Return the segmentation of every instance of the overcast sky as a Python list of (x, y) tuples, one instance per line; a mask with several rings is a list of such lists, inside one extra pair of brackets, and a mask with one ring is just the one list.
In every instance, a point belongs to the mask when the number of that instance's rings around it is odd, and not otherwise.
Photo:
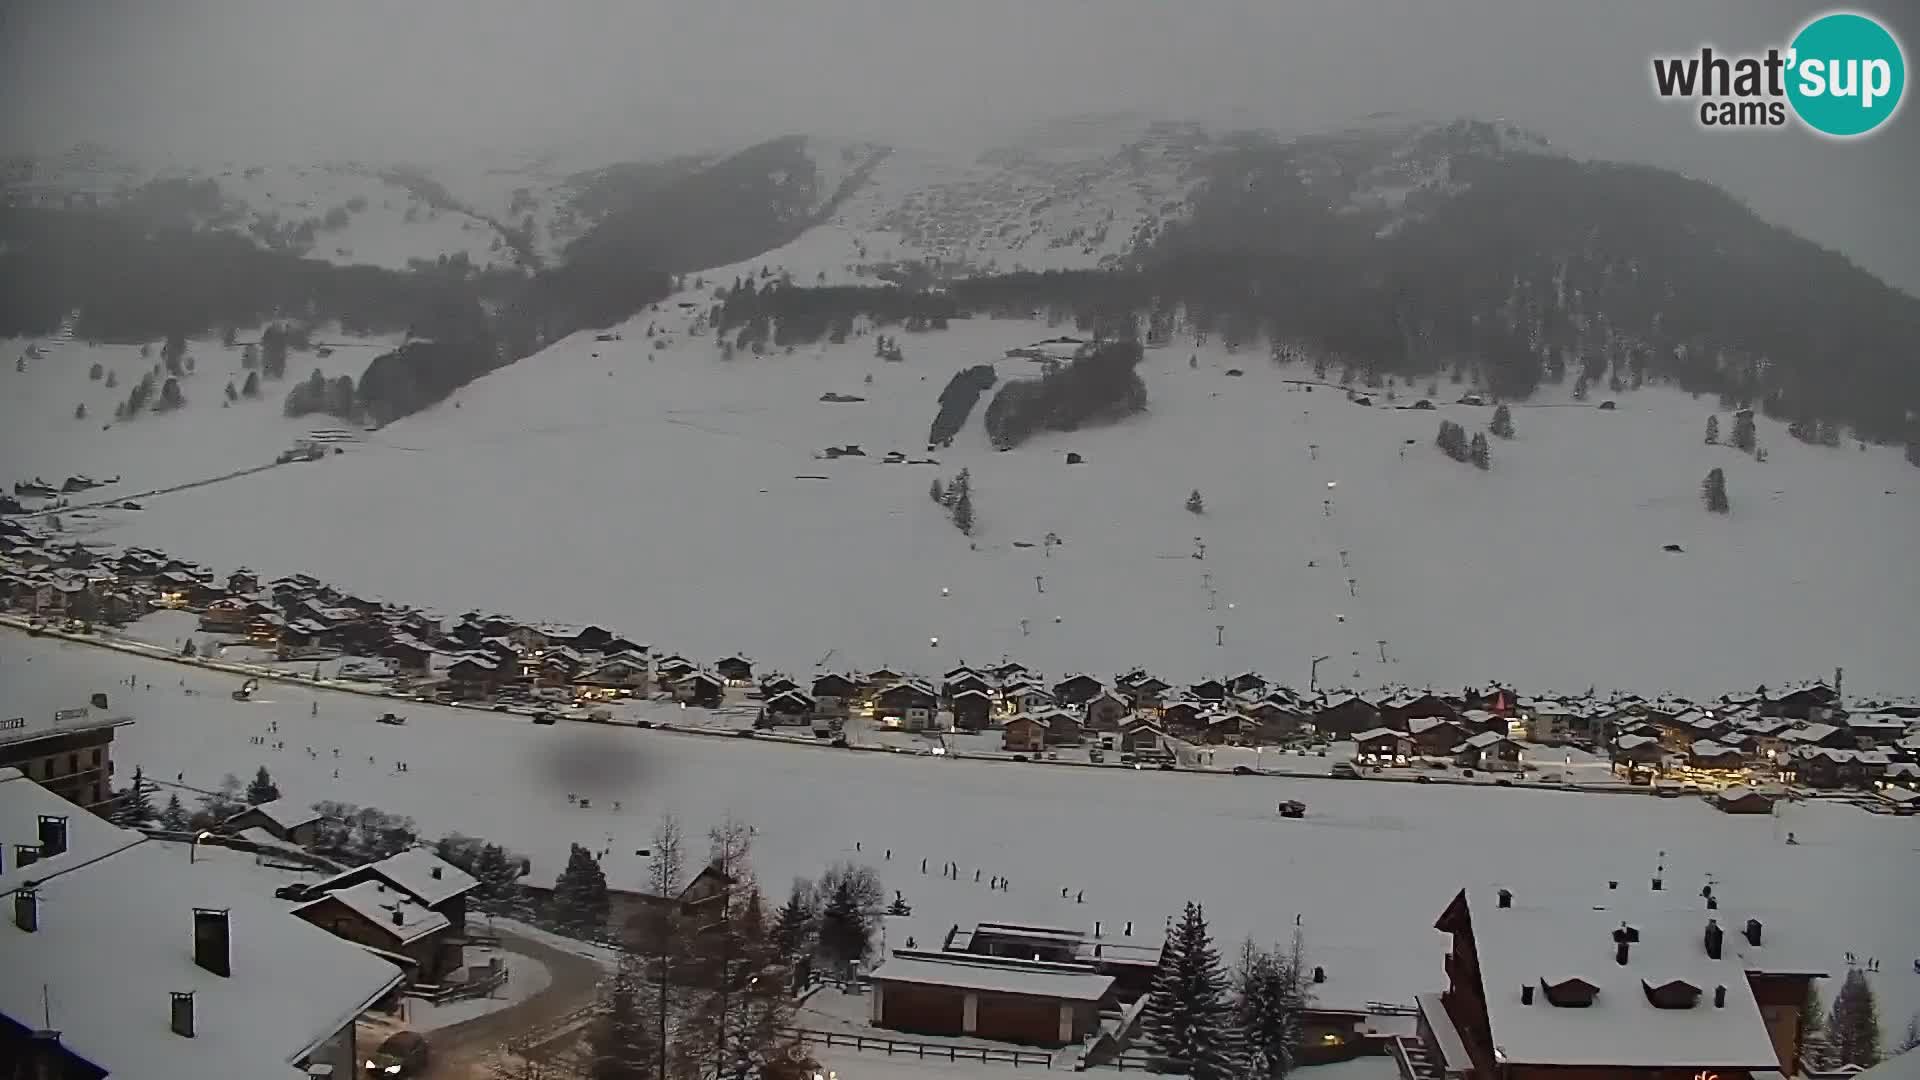
[[(162, 151), (204, 160), (310, 160), (344, 156), (433, 160), (466, 150), (591, 142), (624, 152), (674, 149), (792, 131), (871, 137), (928, 145), (980, 141), (1054, 114), (1135, 109), (1176, 116), (1223, 117), (1283, 130), (1310, 129), (1385, 109), (1505, 117), (1579, 153), (1655, 162), (1722, 184), (1767, 216), (1846, 253), (1909, 290), (1920, 291), (1920, 109), (1911, 102), (1889, 130), (1865, 142), (1833, 144), (1798, 131), (1703, 134), (1685, 104), (1656, 102), (1649, 89), (1648, 57), (1710, 43), (1729, 49), (1776, 45), (1825, 4), (1794, 0), (616, 0), (0, 0), (0, 147), (47, 149), (90, 138), (146, 156)], [(1920, 1), (1876, 0), (1860, 8), (1894, 25), (1913, 63), (1920, 52)]]

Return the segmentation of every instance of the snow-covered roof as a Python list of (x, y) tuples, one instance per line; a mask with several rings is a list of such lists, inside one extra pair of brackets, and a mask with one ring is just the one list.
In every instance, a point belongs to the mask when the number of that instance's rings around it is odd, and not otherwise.
[[(1518, 898), (1508, 910), (1489, 902), (1472, 904), (1474, 934), (1493, 1043), (1509, 1064), (1601, 1067), (1778, 1068), (1778, 1058), (1746, 975), (1749, 965), (1736, 946), (1744, 944), (1737, 921), (1722, 920), (1723, 958), (1711, 959), (1704, 946), (1708, 913), (1633, 914), (1607, 910), (1531, 908)], [(1551, 1005), (1541, 983), (1579, 978), (1599, 990), (1587, 1008)], [(1699, 992), (1695, 1005), (1680, 1010), (1654, 1007), (1646, 989), (1682, 980)], [(1623, 923), (1639, 931), (1624, 965), (1616, 962), (1614, 933)], [(1713, 1004), (1719, 988), (1725, 988), (1725, 1006)], [(1522, 987), (1529, 987), (1530, 1004), (1523, 1001)]]
[(1417, 735), (1443, 725), (1458, 728), (1458, 723), (1447, 718), (1441, 717), (1429, 717), (1427, 718), (1413, 718), (1408, 720), (1408, 730), (1410, 734)]
[[(0, 895), (13, 892), (24, 882), (41, 880), (96, 860), (140, 842), (140, 834), (115, 827), (99, 817), (80, 808), (29, 779), (17, 769), (0, 767), (0, 843), (6, 847), (0, 854)], [(66, 817), (66, 850), (61, 854), (44, 858), (22, 869), (12, 845), (38, 842), (39, 818), (43, 816)]]
[(1741, 752), (1735, 748), (1713, 740), (1703, 739), (1694, 741), (1689, 749), (1694, 756), (1706, 758), (1717, 757), (1729, 755), (1737, 755)]
[(231, 816), (228, 821), (251, 812), (257, 812), (283, 831), (290, 831), (300, 826), (320, 820), (322, 815), (307, 806), (302, 806), (289, 799), (282, 798), (251, 806)]
[(405, 893), (378, 880), (368, 880), (346, 888), (335, 890), (294, 910), (304, 911), (333, 899), (346, 906), (390, 935), (402, 945), (447, 928), (450, 924), (446, 916), (411, 900)]
[[(134, 722), (125, 712), (111, 707), (106, 710), (92, 708), (84, 694), (67, 696), (22, 672), (21, 677), (5, 679), (7, 685), (0, 692), (0, 744), (43, 737), (51, 733), (121, 726)], [(119, 690), (107, 686), (110, 704), (120, 696)]]
[(1615, 748), (1624, 751), (1630, 751), (1651, 744), (1658, 744), (1658, 739), (1652, 736), (1635, 734), (1622, 736), (1615, 741)]
[[(65, 1049), (113, 1074), (163, 1080), (197, 1080), (210, 1076), (298, 1076), (292, 1066), (402, 980), (399, 968), (288, 914), (284, 905), (256, 891), (258, 882), (237, 880), (231, 861), (212, 859), (190, 860), (181, 848), (125, 832), (125, 844), (107, 844), (113, 853), (48, 873), (49, 862), (37, 865), (37, 930), (24, 932), (10, 919), (0, 923), (0, 971), (32, 973), (30, 978), (0, 978), (0, 1014), (37, 1029), (49, 1018)], [(229, 914), (231, 975), (225, 978), (196, 966), (191, 950), (195, 908), (224, 910)], [(180, 1037), (168, 1029), (172, 993), (194, 992), (195, 1037)], [(67, 803), (71, 822), (92, 816)], [(36, 785), (6, 782), (0, 789)]]
[(1855, 1075), (1854, 1080), (1920, 1080), (1920, 1049), (1913, 1049), (1883, 1060), (1881, 1063)]
[(894, 982), (1078, 1001), (1099, 1001), (1112, 986), (1114, 978), (1089, 971), (1074, 971), (1063, 965), (1031, 965), (995, 959), (916, 955), (896, 953), (871, 973), (874, 982)]
[(1840, 731), (1839, 727), (1823, 723), (1814, 723), (1787, 731), (1781, 737), (1788, 741), (1806, 743), (1818, 742)]
[(335, 883), (363, 880), (369, 876), (381, 879), (405, 892), (426, 906), (433, 906), (476, 887), (479, 881), (464, 871), (444, 861), (427, 848), (413, 848), (374, 863), (350, 869), (320, 883), (316, 888), (329, 889)]
[(1353, 736), (1354, 742), (1367, 742), (1386, 737), (1403, 736), (1403, 733), (1384, 727), (1376, 727), (1358, 733)]

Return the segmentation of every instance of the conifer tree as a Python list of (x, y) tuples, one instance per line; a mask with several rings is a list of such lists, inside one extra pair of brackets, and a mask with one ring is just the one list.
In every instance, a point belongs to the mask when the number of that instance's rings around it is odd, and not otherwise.
[(1243, 943), (1235, 978), (1234, 1013), (1244, 1041), (1249, 1076), (1266, 1080), (1284, 1077), (1294, 1066), (1301, 1035), (1301, 1016), (1306, 996), (1301, 970), (1301, 946), (1297, 932), (1290, 955), (1261, 949), (1250, 939)]
[(1702, 498), (1711, 513), (1725, 514), (1729, 512), (1730, 504), (1726, 490), (1724, 472), (1717, 466), (1708, 473), (1702, 484)]
[(1705, 445), (1717, 445), (1719, 441), (1719, 419), (1717, 415), (1710, 415), (1707, 421), (1705, 439)]
[(603, 994), (603, 1011), (589, 1028), (587, 1041), (588, 1053), (587, 1076), (590, 1080), (640, 1080), (654, 1076), (660, 1067), (660, 1048), (655, 1027), (642, 1014), (642, 996), (646, 989), (643, 976), (644, 961), (630, 950), (622, 949), (612, 978), (607, 980)]
[(1851, 968), (1835, 998), (1826, 1026), (1830, 1067), (1856, 1066), (1867, 1068), (1880, 1062), (1882, 1050), (1877, 1004), (1871, 984), (1859, 968)]
[(971, 535), (974, 529), (974, 519), (973, 508), (970, 493), (963, 489), (952, 505), (952, 519), (955, 526), (965, 535)]
[(1496, 407), (1488, 430), (1497, 437), (1505, 439), (1512, 439), (1516, 435), (1509, 406), (1503, 403)]
[(1801, 1053), (1800, 1066), (1802, 1070), (1824, 1069), (1828, 1066), (1824, 1033), (1826, 1012), (1817, 984), (1810, 982), (1800, 1008), (1798, 1019)]
[(804, 989), (810, 977), (813, 957), (816, 951), (818, 913), (815, 909), (811, 884), (803, 879), (796, 879), (790, 891), (789, 899), (775, 915), (772, 936), (775, 947), (783, 963), (790, 973), (791, 992), (798, 993)]
[(598, 934), (604, 931), (609, 907), (605, 877), (600, 865), (587, 848), (578, 844), (571, 844), (567, 865), (556, 878), (553, 894), (553, 914), (561, 924), (576, 933)]
[(1473, 436), (1470, 446), (1469, 455), (1474, 466), (1482, 470), (1488, 470), (1490, 466), (1490, 447), (1484, 433), (1476, 432)]
[(190, 828), (190, 819), (177, 793), (170, 794), (168, 802), (161, 812), (159, 822), (162, 829), (174, 832), (184, 832)]
[(871, 949), (871, 925), (866, 913), (861, 907), (850, 880), (842, 879), (834, 887), (821, 913), (819, 921), (819, 946), (824, 959), (842, 981), (851, 979), (859, 964), (867, 958)]
[(1201, 907), (1189, 901), (1179, 922), (1173, 926), (1147, 996), (1141, 1027), (1163, 1068), (1183, 1071), (1193, 1080), (1234, 1080), (1242, 1075), (1243, 1057), (1228, 992), (1227, 978), (1213, 945)]
[(1757, 442), (1755, 423), (1751, 410), (1742, 410), (1736, 414), (1730, 443), (1737, 449), (1749, 453), (1753, 452)]
[(144, 780), (143, 769), (136, 767), (131, 786), (119, 795), (111, 819), (115, 824), (132, 828), (145, 826), (155, 818), (155, 812)]
[(271, 777), (265, 765), (258, 767), (255, 776), (244, 791), (247, 804), (258, 805), (276, 800), (282, 796)]

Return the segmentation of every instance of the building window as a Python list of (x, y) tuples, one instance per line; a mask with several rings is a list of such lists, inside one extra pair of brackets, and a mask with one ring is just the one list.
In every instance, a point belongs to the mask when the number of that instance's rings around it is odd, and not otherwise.
[(90, 754), (90, 767), (97, 768), (101, 765), (101, 750), (95, 747)]
[(68, 755), (68, 770), (70, 774), (80, 772), (79, 753), (72, 753)]

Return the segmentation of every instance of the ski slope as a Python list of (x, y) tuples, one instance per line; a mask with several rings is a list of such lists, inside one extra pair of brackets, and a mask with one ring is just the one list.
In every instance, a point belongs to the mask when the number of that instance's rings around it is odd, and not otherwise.
[[(1727, 913), (1761, 917), (1780, 960), (1844, 970), (1845, 951), (1883, 960), (1874, 984), (1887, 1023), (1920, 1005), (1920, 980), (1907, 963), (1920, 946), (1911, 921), (1915, 823), (1830, 802), (1789, 806), (1781, 818), (1726, 816), (1695, 800), (1427, 785), (1172, 774), (854, 752), (585, 724), (538, 727), (521, 718), (265, 684), (250, 702), (230, 700), (236, 677), (8, 632), (0, 634), (0, 705), (19, 711), (104, 691), (137, 722), (118, 731), (113, 754), (122, 780), (138, 765), (150, 780), (212, 790), (228, 772), (244, 781), (262, 764), (295, 804), (332, 798), (413, 816), (430, 839), (453, 830), (503, 843), (532, 859), (532, 881), (550, 882), (576, 841), (599, 853), (610, 884), (637, 888), (652, 827), (663, 812), (680, 814), (693, 852), (728, 812), (756, 827), (751, 860), (762, 888), (778, 903), (790, 882), (844, 858), (873, 864), (914, 909), (910, 917), (888, 920), (887, 945), (937, 942), (950, 925), (985, 919), (1081, 927), (1152, 934), (1189, 899), (1201, 902), (1225, 951), (1245, 935), (1284, 942), (1298, 914), (1310, 962), (1328, 969), (1319, 1000), (1330, 1005), (1399, 1002), (1444, 985), (1445, 938), (1430, 927), (1457, 888), (1498, 884), (1539, 905), (1647, 902), (1647, 880), (1665, 857), (1668, 904), (1692, 910), (1709, 874)], [(1274, 803), (1297, 797), (1309, 806), (1306, 819), (1280, 820)], [(974, 868), (1011, 880), (1005, 893), (972, 882)], [(374, 717), (398, 704), (405, 726), (380, 725)], [(951, 859), (963, 867), (959, 881), (942, 880), (937, 867)], [(1594, 941), (1595, 963), (1610, 960), (1610, 942)]]
[[(225, 567), (314, 574), (360, 592), (446, 611), (501, 610), (527, 619), (598, 623), (699, 658), (743, 650), (773, 668), (894, 665), (928, 672), (1013, 655), (1047, 673), (1147, 665), (1173, 681), (1253, 669), (1304, 688), (1317, 655), (1322, 685), (1457, 685), (1501, 679), (1531, 691), (1582, 692), (1591, 687), (1709, 695), (1845, 670), (1850, 693), (1920, 691), (1911, 645), (1920, 592), (1908, 549), (1920, 526), (1919, 476), (1892, 449), (1805, 447), (1762, 419), (1767, 463), (1700, 439), (1713, 402), (1655, 388), (1622, 395), (1614, 412), (1570, 403), (1515, 408), (1516, 440), (1495, 442), (1490, 473), (1444, 459), (1431, 444), (1440, 416), (1482, 428), (1492, 410), (1450, 403), (1430, 412), (1353, 405), (1301, 366), (1275, 367), (1261, 351), (1177, 346), (1146, 354), (1150, 412), (1113, 427), (1042, 436), (1007, 454), (991, 450), (982, 428), (983, 404), (938, 465), (883, 464), (888, 450), (920, 458), (939, 392), (952, 372), (1061, 331), (1033, 322), (968, 321), (944, 333), (902, 336), (904, 364), (875, 359), (872, 339), (724, 362), (712, 342), (672, 329), (682, 310), (669, 303), (626, 326), (623, 341), (568, 340), (472, 384), (435, 409), (391, 425), (342, 457), (170, 495), (102, 527), (101, 539), (159, 547)], [(36, 472), (113, 474), (136, 463), (87, 445), (97, 434), (50, 425), (29, 446)], [(927, 492), (965, 467), (972, 473), (976, 536), (961, 536)], [(1733, 513), (1705, 513), (1697, 486), (1712, 466), (1726, 469)], [(818, 451), (850, 442), (868, 455), (821, 461)], [(1002, 378), (1032, 372), (1028, 361), (1000, 360)], [(1181, 509), (1195, 487), (1207, 505), (1201, 517)], [(649, 320), (668, 344), (650, 348)], [(821, 402), (828, 391), (866, 401)], [(1398, 387), (1402, 404), (1426, 387)]]

